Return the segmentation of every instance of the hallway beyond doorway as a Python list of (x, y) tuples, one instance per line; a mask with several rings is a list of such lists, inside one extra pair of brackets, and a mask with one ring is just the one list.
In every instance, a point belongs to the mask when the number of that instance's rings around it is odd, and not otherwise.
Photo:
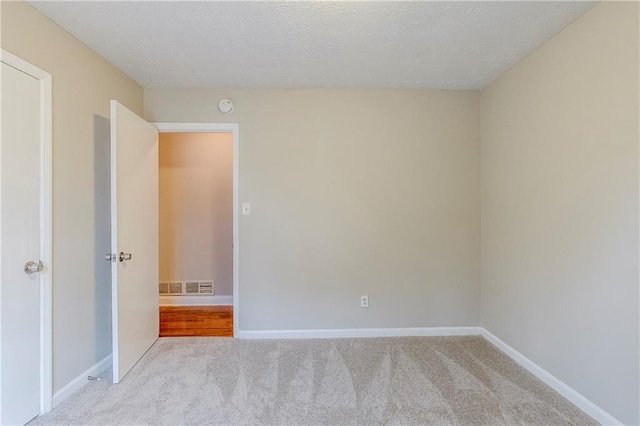
[(233, 337), (233, 306), (160, 306), (160, 337), (197, 336), (206, 336)]

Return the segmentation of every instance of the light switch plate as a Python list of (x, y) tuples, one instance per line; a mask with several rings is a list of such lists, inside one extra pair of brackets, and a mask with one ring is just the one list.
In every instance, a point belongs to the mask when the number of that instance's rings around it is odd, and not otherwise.
[(251, 214), (251, 208), (250, 203), (243, 203), (242, 206), (242, 215), (243, 215), (247, 216)]

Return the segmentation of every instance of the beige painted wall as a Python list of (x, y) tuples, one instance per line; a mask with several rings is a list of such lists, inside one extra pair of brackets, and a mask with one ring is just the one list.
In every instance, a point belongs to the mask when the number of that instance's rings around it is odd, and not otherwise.
[(482, 95), (482, 322), (488, 330), (626, 424), (639, 424), (639, 273), (638, 269), (639, 175), (639, 48), (638, 3), (601, 3), (494, 82)]
[(160, 281), (214, 280), (216, 295), (233, 295), (233, 285), (233, 135), (229, 133), (160, 133), (159, 152), (160, 167), (159, 171)]
[[(466, 326), (479, 324), (479, 92), (364, 90), (259, 90), (153, 89), (145, 91), (145, 118), (154, 122), (238, 122), (240, 130), (239, 177), (240, 202), (251, 202), (252, 216), (240, 216), (240, 330), (382, 327)], [(224, 116), (217, 111), (218, 100), (226, 96), (237, 104), (233, 113)], [(366, 294), (370, 299), (369, 309), (359, 308), (359, 296)]]
[(111, 352), (111, 337), (110, 264), (104, 260), (104, 254), (109, 252), (109, 99), (116, 99), (138, 113), (142, 111), (142, 88), (95, 53), (24, 2), (2, 2), (1, 47), (50, 73), (53, 77), (53, 135), (54, 247), (53, 286), (54, 390), (58, 390)]

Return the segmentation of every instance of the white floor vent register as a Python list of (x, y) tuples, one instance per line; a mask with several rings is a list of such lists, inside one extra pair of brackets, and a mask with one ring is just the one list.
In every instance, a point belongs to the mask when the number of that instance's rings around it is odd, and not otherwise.
[(214, 295), (214, 281), (172, 281), (170, 282), (159, 282), (159, 295), (170, 295), (174, 296), (185, 295)]

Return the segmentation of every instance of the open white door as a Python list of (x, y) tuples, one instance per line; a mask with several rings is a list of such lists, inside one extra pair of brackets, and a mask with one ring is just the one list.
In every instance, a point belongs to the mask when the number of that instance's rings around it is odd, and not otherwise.
[(123, 378), (159, 337), (158, 284), (158, 133), (157, 129), (116, 101), (111, 100), (111, 213), (112, 251), (108, 256), (112, 262), (112, 289), (113, 383), (119, 383)]

